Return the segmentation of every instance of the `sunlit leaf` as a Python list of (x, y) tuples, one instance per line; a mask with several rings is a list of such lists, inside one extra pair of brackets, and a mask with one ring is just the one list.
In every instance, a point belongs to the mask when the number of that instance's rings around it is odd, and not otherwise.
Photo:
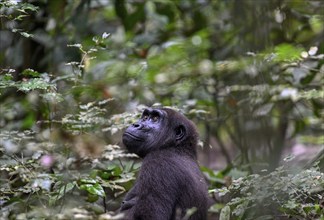
[(33, 78), (26, 81), (21, 82), (21, 83), (17, 88), (22, 91), (26, 92), (37, 89), (46, 90), (52, 87), (53, 87), (53, 85), (49, 83), (42, 78)]
[(34, 70), (30, 69), (26, 69), (21, 73), (25, 76), (39, 77), (40, 75), (40, 73)]
[(288, 61), (293, 62), (291, 61), (296, 61), (300, 60), (303, 49), (298, 47), (292, 46), (294, 45), (283, 43), (285, 44), (281, 44), (275, 47), (275, 52), (276, 56), (275, 57), (275, 61)]
[(19, 32), (21, 35), (27, 38), (33, 37), (35, 35), (31, 34), (30, 34), (26, 32)]
[(90, 193), (91, 194), (96, 195), (101, 197), (105, 197), (105, 193), (103, 188), (102, 187), (99, 183), (95, 183), (93, 184), (87, 183), (89, 184), (82, 184), (80, 185), (80, 189), (84, 190)]

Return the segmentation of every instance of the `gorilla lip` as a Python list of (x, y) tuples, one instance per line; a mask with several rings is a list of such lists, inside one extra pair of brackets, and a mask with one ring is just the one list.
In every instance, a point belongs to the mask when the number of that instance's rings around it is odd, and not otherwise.
[(128, 132), (126, 132), (125, 131), (124, 136), (128, 136), (133, 139), (139, 141), (143, 141), (143, 139)]

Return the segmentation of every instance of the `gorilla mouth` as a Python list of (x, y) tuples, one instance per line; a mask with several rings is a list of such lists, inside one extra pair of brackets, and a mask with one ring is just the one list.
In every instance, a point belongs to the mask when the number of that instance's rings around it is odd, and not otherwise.
[(132, 134), (128, 132), (126, 132), (125, 131), (124, 136), (127, 136), (133, 139), (134, 140), (139, 141), (143, 141), (144, 139)]

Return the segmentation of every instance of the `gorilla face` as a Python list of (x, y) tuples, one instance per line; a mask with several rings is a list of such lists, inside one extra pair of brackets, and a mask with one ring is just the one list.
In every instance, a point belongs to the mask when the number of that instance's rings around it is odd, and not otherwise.
[(150, 152), (156, 150), (175, 146), (181, 142), (185, 136), (186, 132), (186, 124), (180, 121), (184, 121), (174, 117), (174, 115), (181, 115), (170, 109), (160, 108), (146, 108), (143, 113), (140, 120), (127, 128), (123, 136), (123, 143), (127, 148), (129, 152), (134, 153), (143, 158)]

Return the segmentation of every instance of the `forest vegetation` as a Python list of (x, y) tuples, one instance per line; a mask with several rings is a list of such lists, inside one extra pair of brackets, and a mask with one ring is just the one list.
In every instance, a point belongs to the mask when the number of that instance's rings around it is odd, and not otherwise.
[(324, 1), (319, 0), (68, 0), (0, 0), (0, 219), (122, 219), (119, 209), (122, 199), (132, 186), (142, 162), (136, 155), (127, 152), (120, 140), (124, 129), (138, 119), (143, 109), (148, 106), (168, 106), (182, 113), (196, 124), (200, 136), (198, 159), (209, 186), (209, 193), (215, 202), (208, 210), (209, 219), (316, 219), (324, 220)]

